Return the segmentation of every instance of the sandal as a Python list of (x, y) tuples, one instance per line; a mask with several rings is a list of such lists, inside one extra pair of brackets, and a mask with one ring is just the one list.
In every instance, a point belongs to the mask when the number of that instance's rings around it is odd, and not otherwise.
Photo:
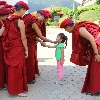
[(27, 84), (33, 84), (37, 81), (35, 80), (34, 80), (30, 82), (27, 82)]
[(20, 97), (26, 97), (28, 96), (24, 93), (21, 93), (17, 95)]

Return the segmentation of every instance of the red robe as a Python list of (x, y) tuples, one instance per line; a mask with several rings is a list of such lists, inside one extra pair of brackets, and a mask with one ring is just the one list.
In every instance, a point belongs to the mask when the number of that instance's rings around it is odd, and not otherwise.
[(35, 74), (39, 74), (38, 64), (37, 51), (37, 41), (36, 40), (37, 34), (33, 28), (32, 29), (32, 24), (35, 22), (38, 26), (39, 28), (41, 26), (39, 22), (38, 21), (35, 16), (32, 16), (31, 14), (28, 14), (24, 15), (23, 19), (25, 23), (26, 27), (26, 34), (28, 45), (28, 58), (26, 58), (26, 67), (27, 71), (26, 69), (27, 73), (27, 81), (30, 82), (34, 80), (35, 80)]
[(100, 52), (100, 30), (99, 26), (93, 23), (85, 21), (84, 21), (82, 22), (81, 22), (75, 25), (75, 26), (72, 33), (72, 51), (71, 60), (70, 58), (71, 62), (73, 62), (75, 64), (82, 66), (88, 65), (87, 73), (86, 76), (82, 91), (82, 93), (86, 92), (97, 93), (95, 92), (100, 92), (100, 62), (95, 61), (95, 58), (93, 50), (91, 45), (89, 41), (79, 35), (79, 28), (81, 27), (85, 27), (89, 33), (93, 36), (97, 44), (99, 54)]
[(27, 92), (28, 91), (27, 82), (26, 74), (25, 59), (25, 50), (21, 40), (21, 35), (20, 30), (18, 26), (18, 20), (21, 18), (18, 16), (11, 16), (10, 18), (6, 20), (6, 28), (3, 35), (3, 42), (4, 54), (4, 58), (7, 65), (7, 78), (8, 92), (13, 95), (18, 95), (16, 94), (23, 93), (25, 91)]
[[(4, 53), (2, 43), (2, 36), (0, 36), (0, 88), (4, 88), (5, 78), (5, 66), (4, 57)], [(0, 21), (0, 30), (2, 27), (2, 23)]]

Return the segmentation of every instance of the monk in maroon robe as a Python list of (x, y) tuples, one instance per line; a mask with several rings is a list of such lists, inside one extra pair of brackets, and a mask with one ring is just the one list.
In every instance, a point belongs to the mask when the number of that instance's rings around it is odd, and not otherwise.
[[(46, 37), (46, 31), (45, 29), (44, 34), (40, 33), (43, 32), (43, 28), (41, 28), (41, 26), (42, 24), (40, 23), (44, 21), (44, 17), (42, 15), (38, 15), (40, 16), (39, 19), (37, 17), (30, 15), (32, 14), (27, 14), (25, 15), (24, 15), (23, 19), (25, 23), (26, 27), (26, 33), (28, 44), (28, 51), (29, 49), (28, 53), (29, 55), (27, 59), (26, 60), (26, 65), (27, 71), (26, 69), (27, 73), (27, 82), (30, 84), (34, 84), (35, 82), (35, 74), (39, 75), (38, 63), (37, 52), (37, 41), (42, 42), (42, 40), (46, 41), (47, 42), (53, 42), (54, 44), (55, 40), (54, 42), (44, 37), (45, 35)], [(46, 16), (48, 16), (47, 14)]]
[[(8, 8), (3, 7), (5, 5), (2, 5), (2, 6), (0, 9), (0, 88), (3, 89), (4, 88), (4, 84), (6, 80), (5, 77), (6, 76), (5, 73), (6, 72), (5, 67), (4, 54), (2, 43), (2, 35), (3, 31), (1, 30), (4, 30), (4, 23), (6, 19), (10, 13), (10, 10), (6, 9)], [(5, 2), (1, 2), (0, 0), (0, 5), (1, 7), (1, 4), (5, 4)]]
[(60, 27), (63, 28), (65, 28), (66, 31), (71, 32), (72, 32), (72, 49), (71, 62), (80, 66), (83, 66), (88, 65), (87, 73), (86, 76), (82, 91), (83, 94), (85, 92), (86, 94), (95, 95), (99, 95), (100, 89), (100, 77), (99, 79), (100, 75), (100, 27), (97, 25), (91, 22), (85, 21), (84, 21), (77, 23), (74, 27), (74, 24), (72, 20), (70, 19), (66, 19), (61, 23)]
[(14, 15), (13, 15), (7, 19), (6, 20), (5, 25), (5, 29), (3, 35), (3, 42), (4, 54), (4, 58), (7, 65), (7, 82), (8, 90), (9, 94), (13, 95), (17, 95), (23, 97), (27, 95), (23, 93), (25, 92), (23, 91), (27, 92), (28, 90), (27, 83), (26, 72), (25, 61), (25, 57), (28, 57), (28, 52), (27, 41), (25, 33), (25, 27), (24, 22), (21, 18), (25, 12), (29, 9), (28, 5), (22, 1), (20, 1), (16, 3), (15, 8), (16, 11)]

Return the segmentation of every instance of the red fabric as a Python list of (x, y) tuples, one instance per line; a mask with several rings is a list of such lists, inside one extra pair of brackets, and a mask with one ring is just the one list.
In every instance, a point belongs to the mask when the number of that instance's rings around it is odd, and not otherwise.
[(79, 36), (79, 28), (81, 27), (85, 27), (88, 31), (88, 32), (92, 34), (95, 39), (99, 33), (99, 26), (93, 23), (85, 21), (84, 21), (82, 22), (81, 22), (75, 25), (74, 29), (72, 33), (72, 49), (71, 62), (73, 62), (75, 64), (82, 66), (87, 65), (89, 63), (88, 58), (90, 58), (91, 54), (90, 56), (92, 50), (91, 46), (89, 42), (90, 41), (88, 41), (85, 39)]
[(2, 37), (0, 37), (0, 88), (4, 88), (5, 78), (5, 66), (4, 57), (4, 53), (2, 43)]
[(11, 12), (11, 10), (4, 7), (0, 8), (0, 14), (3, 15), (9, 15)]
[(13, 8), (14, 6), (7, 4), (5, 4), (4, 7), (7, 8)]
[(34, 80), (35, 80), (35, 74), (39, 74), (38, 65), (37, 54), (36, 49), (37, 51), (37, 45), (36, 40), (37, 34), (33, 28), (32, 27), (32, 23), (36, 22), (35, 23), (39, 26), (37, 27), (40, 27), (40, 23), (38, 21), (35, 16), (33, 16), (30, 14), (26, 14), (23, 18), (24, 21), (26, 26), (26, 33), (28, 44), (28, 58), (26, 58), (26, 65), (27, 77), (27, 81), (30, 82)]
[[(0, 88), (4, 88), (5, 78), (5, 66), (4, 57), (4, 53), (2, 43), (2, 37), (0, 35)], [(2, 27), (2, 22), (0, 22), (0, 30)]]
[(52, 18), (52, 15), (49, 11), (45, 10), (39, 10), (36, 12), (41, 14), (46, 18), (44, 19)]
[(73, 21), (70, 19), (68, 18), (66, 19), (61, 23), (60, 28), (63, 28), (67, 25), (72, 23)]
[(72, 49), (71, 62), (73, 62), (73, 63), (81, 66), (88, 65), (87, 73), (86, 76), (82, 91), (82, 93), (86, 92), (97, 93), (95, 92), (100, 92), (100, 77), (99, 79), (100, 73), (100, 62), (96, 62), (94, 57), (94, 53), (91, 45), (89, 41), (79, 35), (79, 28), (81, 27), (85, 27), (89, 33), (93, 36), (97, 44), (99, 54), (100, 52), (100, 44), (99, 46), (100, 42), (99, 44), (97, 41), (99, 38), (98, 39), (98, 35), (100, 31), (100, 30), (99, 26), (93, 23), (85, 21), (79, 23), (77, 23), (74, 28), (72, 34)]
[[(23, 92), (24, 91), (28, 91), (27, 84), (26, 76), (25, 71), (26, 71), (25, 68), (25, 50), (23, 45), (21, 41), (21, 35), (20, 30), (19, 32), (17, 25), (18, 27), (18, 20), (21, 18), (18, 16), (12, 16), (8, 19), (7, 19), (5, 23), (6, 23), (5, 26), (6, 24), (6, 28), (3, 35), (3, 42), (4, 54), (4, 58), (7, 65), (8, 66), (7, 70), (8, 76), (7, 74), (8, 78), (7, 76), (8, 83), (7, 81), (8, 85), (8, 92), (13, 95), (15, 95)], [(16, 23), (16, 27), (15, 25)]]
[(0, 1), (0, 5), (5, 5), (6, 3), (6, 1)]
[(24, 6), (27, 11), (29, 9), (28, 5), (24, 2), (22, 1), (20, 1), (15, 4), (18, 4)]

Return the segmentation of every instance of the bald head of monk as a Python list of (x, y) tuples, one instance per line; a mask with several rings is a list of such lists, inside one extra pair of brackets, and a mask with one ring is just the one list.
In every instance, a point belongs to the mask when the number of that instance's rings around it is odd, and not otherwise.
[(68, 18), (66, 19), (61, 23), (60, 28), (64, 28), (65, 30), (66, 31), (70, 33), (72, 33), (74, 26), (74, 22), (70, 19)]

